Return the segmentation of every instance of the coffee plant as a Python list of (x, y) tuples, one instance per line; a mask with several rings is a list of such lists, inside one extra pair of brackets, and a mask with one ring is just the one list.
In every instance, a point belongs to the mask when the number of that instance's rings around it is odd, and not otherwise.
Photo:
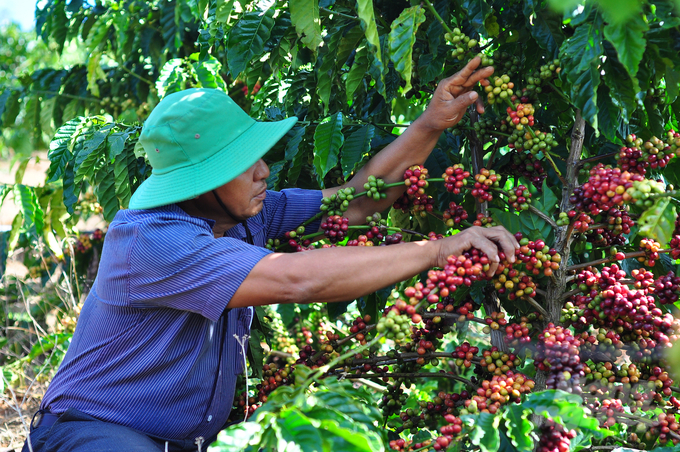
[[(454, 73), (476, 55), (496, 72), (475, 87), (486, 107), (483, 116), (472, 110), (454, 127), (444, 132), (426, 164), (406, 168), (399, 182), (368, 177), (362, 191), (343, 189), (320, 204), (321, 232), (307, 229), (312, 219), (266, 245), (277, 252), (305, 252), (338, 246), (397, 246), (404, 241), (437, 240), (471, 227), (505, 226), (521, 243), (513, 264), (504, 254), (495, 275), (488, 276), (489, 258), (476, 248), (448, 258), (447, 264), (357, 300), (320, 307), (284, 306), (257, 309), (250, 340), (250, 373), (239, 386), (230, 418), (238, 424), (222, 432), (214, 450), (319, 450), (480, 451), (675, 450), (680, 446), (679, 356), (680, 309), (680, 221), (677, 215), (680, 153), (680, 23), (675, 3), (665, 0), (607, 2), (585, 0), (565, 7), (561, 2), (470, 0), (454, 1), (337, 0), (241, 1), (203, 0), (194, 2), (125, 0), (117, 3), (47, 0), (37, 9), (37, 30), (42, 39), (60, 49), (76, 39), (88, 51), (88, 61), (68, 69), (42, 69), (26, 75), (0, 93), (0, 127), (9, 130), (29, 130), (37, 143), (54, 130), (49, 147), (50, 166), (45, 186), (5, 185), (22, 208), (10, 234), (9, 247), (20, 238), (46, 244), (56, 259), (63, 255), (64, 217), (78, 216), (85, 199), (109, 221), (151, 171), (137, 140), (144, 118), (164, 95), (194, 86), (224, 90), (255, 118), (272, 121), (295, 115), (301, 120), (265, 158), (270, 166), (269, 188), (325, 188), (343, 184), (424, 110), (439, 80)], [(390, 209), (367, 217), (364, 225), (351, 225), (344, 214), (357, 198), (383, 199), (393, 187), (403, 187), (403, 194)]]

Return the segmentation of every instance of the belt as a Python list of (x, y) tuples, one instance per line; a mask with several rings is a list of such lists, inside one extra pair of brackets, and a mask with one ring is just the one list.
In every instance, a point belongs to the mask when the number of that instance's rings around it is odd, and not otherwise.
[(50, 427), (58, 420), (60, 416), (43, 410), (38, 410), (35, 414), (32, 420), (31, 425), (31, 429), (36, 429), (40, 427)]

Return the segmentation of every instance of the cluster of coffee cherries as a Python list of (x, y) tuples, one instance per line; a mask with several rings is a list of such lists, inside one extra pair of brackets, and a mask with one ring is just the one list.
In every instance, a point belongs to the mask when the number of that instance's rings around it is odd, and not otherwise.
[(395, 383), (388, 385), (386, 390), (383, 394), (382, 398), (378, 405), (382, 411), (384, 416), (387, 417), (398, 412), (401, 406), (405, 404), (408, 399), (408, 395), (404, 393), (400, 379), (395, 379)]
[(455, 292), (459, 286), (464, 285), (470, 287), (475, 280), (489, 279), (485, 273), (489, 268), (489, 259), (485, 254), (474, 248), (467, 251), (460, 256), (449, 256), (443, 270), (429, 270), (426, 285), (420, 295), (420, 300), (427, 296), (427, 300), (432, 304), (439, 303), (439, 298), (438, 294), (430, 293), (436, 286), (439, 290), (439, 294), (443, 297), (447, 297), (451, 293)]
[(610, 360), (621, 355), (621, 350), (624, 346), (620, 335), (614, 331), (601, 328), (593, 334), (583, 331), (579, 336), (581, 340), (581, 354), (584, 362), (590, 359), (596, 361), (602, 359)]
[(498, 51), (498, 50), (493, 53), (493, 58), (495, 62), (494, 67), (498, 70), (502, 69), (504, 73), (510, 74), (514, 74), (519, 73), (521, 61), (517, 56), (504, 51)]
[(497, 102), (497, 98), (509, 100), (513, 94), (514, 83), (510, 79), (510, 77), (507, 73), (500, 76), (494, 76), (491, 80), (485, 79), (480, 80), (480, 84), (487, 94), (487, 100), (489, 104), (493, 104)]
[[(445, 39), (455, 47), (451, 51), (451, 57), (461, 61), (465, 59), (465, 54), (472, 50), (478, 43), (477, 39), (472, 39), (461, 31), (461, 29), (457, 27), (445, 34)], [(482, 65), (493, 65), (493, 60), (482, 61)]]
[(471, 367), (472, 363), (476, 356), (479, 351), (478, 347), (471, 346), (466, 340), (463, 344), (456, 346), (451, 356), (455, 359), (454, 363), (459, 367), (463, 366), (467, 368)]
[[(74, 245), (74, 250), (76, 254), (84, 254), (93, 248), (93, 243), (101, 242), (103, 240), (105, 233), (101, 229), (97, 229), (91, 234), (80, 234), (77, 240)], [(65, 250), (66, 254), (70, 253), (70, 249), (68, 248)]]
[(581, 343), (580, 338), (574, 337), (570, 330), (550, 323), (538, 339), (537, 352), (533, 362), (538, 369), (548, 372), (547, 387), (551, 389), (561, 389), (569, 392), (581, 390), (578, 384), (578, 379), (584, 375), (584, 367), (580, 360), (579, 349)]
[(638, 174), (623, 171), (619, 168), (606, 167), (602, 164), (598, 164), (590, 170), (589, 180), (581, 186), (576, 188), (573, 194), (570, 198), (570, 202), (575, 205), (578, 210), (586, 211), (595, 216), (603, 211), (609, 211), (612, 207), (619, 206), (634, 199), (630, 191), (634, 186), (634, 182), (639, 181), (643, 181), (644, 177)]
[(336, 243), (342, 241), (346, 237), (349, 226), (349, 219), (338, 215), (328, 216), (325, 222), (321, 224), (320, 228), (324, 231), (324, 235), (328, 238), (331, 243)]
[(471, 195), (476, 198), (481, 202), (491, 201), (493, 198), (493, 194), (489, 191), (493, 188), (498, 188), (499, 186), (500, 179), (494, 170), (490, 170), (482, 168), (479, 173), (474, 176), (474, 187), (471, 191)]
[(653, 267), (655, 263), (659, 258), (659, 252), (662, 248), (660, 243), (652, 239), (646, 238), (642, 238), (639, 246), (640, 250), (645, 252), (645, 256), (638, 257), (638, 261), (649, 267)]
[[(411, 322), (415, 316), (421, 317), (415, 311), (414, 307), (406, 304), (403, 300), (399, 300), (393, 307), (388, 310), (387, 314), (380, 318), (376, 326), (376, 331), (380, 334), (384, 334), (386, 338), (391, 339), (398, 343), (404, 343), (410, 339), (411, 331)], [(410, 317), (407, 312), (408, 306), (412, 307), (413, 313)], [(400, 308), (403, 307), (403, 314)], [(416, 317), (416, 320), (420, 321), (420, 319)]]
[(665, 193), (666, 187), (662, 182), (648, 179), (644, 179), (642, 180), (636, 180), (630, 188), (626, 191), (626, 195), (628, 195), (636, 207), (645, 208), (653, 207), (654, 200), (650, 198), (659, 194)]
[(462, 164), (455, 164), (452, 166), (447, 168), (442, 176), (444, 180), (444, 185), (447, 190), (448, 191), (455, 194), (460, 194), (461, 189), (467, 184), (467, 178), (470, 177), (470, 172), (465, 170)]
[(404, 181), (407, 188), (406, 193), (412, 197), (416, 196), (419, 197), (425, 195), (425, 190), (429, 185), (427, 181), (428, 175), (428, 170), (421, 165), (415, 165), (408, 168), (405, 172), (403, 176)]
[(623, 234), (629, 234), (634, 223), (628, 211), (614, 207), (608, 211), (606, 217), (602, 222), (607, 225), (603, 228), (599, 228), (595, 229), (587, 236), (587, 240), (598, 246), (607, 246), (622, 245), (626, 244), (626, 239)]
[(463, 221), (467, 220), (468, 216), (467, 211), (463, 207), (452, 201), (449, 203), (449, 207), (441, 214), (447, 227), (452, 227), (459, 224)]
[(480, 365), (486, 372), (497, 375), (501, 375), (521, 365), (522, 361), (519, 357), (512, 353), (507, 353), (499, 351), (498, 347), (493, 346), (490, 350), (484, 350), (482, 353), (482, 357), (480, 361)]
[(595, 416), (599, 419), (602, 426), (606, 428), (612, 427), (617, 422), (615, 417), (617, 413), (624, 413), (625, 409), (620, 399), (605, 399), (598, 403), (599, 405), (594, 411)]
[(547, 175), (543, 166), (542, 162), (537, 159), (531, 152), (522, 152), (516, 150), (512, 152), (512, 156), (510, 170), (511, 174), (517, 174), (529, 180), (536, 188), (540, 192), (542, 189), (542, 185)]
[(676, 217), (675, 226), (670, 243), (670, 253), (672, 260), (676, 260), (680, 258), (680, 216)]
[[(581, 233), (585, 233), (589, 230), (590, 226), (594, 224), (594, 219), (584, 212), (578, 212), (574, 210), (570, 210), (567, 214), (568, 218), (573, 221), (574, 230)], [(569, 224), (569, 222), (566, 223)], [(560, 225), (560, 223), (557, 224)]]
[(472, 127), (476, 133), (480, 141), (485, 141), (485, 137), (489, 135), (495, 131), (496, 127), (496, 122), (491, 119), (481, 119), (474, 123)]
[(528, 188), (524, 185), (520, 185), (515, 188), (510, 190), (508, 193), (508, 201), (513, 208), (518, 211), (525, 210), (529, 209), (529, 204), (532, 196)]
[(532, 127), (535, 122), (534, 116), (535, 110), (532, 104), (528, 103), (517, 103), (514, 108), (509, 106), (506, 110), (507, 114), (505, 120), (508, 125), (512, 124), (517, 131), (523, 131), (526, 126)]
[(367, 327), (371, 321), (371, 315), (366, 315), (364, 316), (359, 316), (355, 318), (352, 325), (349, 330), (350, 334), (356, 335), (355, 339), (364, 345), (365, 343), (365, 334), (367, 331)]
[(338, 215), (341, 216), (346, 212), (349, 206), (349, 202), (353, 200), (356, 192), (354, 187), (340, 188), (337, 192), (329, 197), (322, 198), (322, 203), (320, 207), (320, 210), (330, 216)]
[(660, 277), (654, 281), (654, 293), (661, 304), (672, 304), (678, 301), (680, 297), (680, 277), (676, 276), (673, 272), (669, 272), (668, 274)]
[[(545, 64), (540, 66), (539, 71), (539, 77), (543, 80), (547, 80), (557, 76), (561, 72), (560, 61), (559, 59), (554, 59), (554, 60)], [(527, 79), (527, 82), (531, 84), (534, 80)], [(534, 84), (539, 84), (538, 82)]]
[(483, 213), (478, 213), (474, 222), (473, 221), (473, 226), (488, 227), (498, 226), (497, 225), (495, 221), (492, 217), (484, 215)]
[(434, 211), (434, 200), (431, 196), (427, 195), (421, 195), (423, 196), (418, 196), (413, 199), (413, 214), (418, 215), (423, 218), (427, 216), (427, 213), (430, 213)]
[(474, 319), (474, 313), (477, 308), (475, 306), (471, 301), (466, 301), (458, 305), (453, 299), (452, 297), (443, 297), (440, 302), (437, 303), (435, 307), (435, 312), (455, 313), (459, 315), (457, 321), (462, 322)]
[(645, 433), (645, 439), (651, 440), (658, 436), (659, 444), (664, 445), (670, 441), (676, 447), (680, 442), (680, 421), (677, 414), (673, 412), (661, 412), (656, 421), (652, 426), (650, 430)]
[(520, 317), (520, 323), (513, 323), (506, 325), (505, 330), (506, 335), (504, 336), (505, 343), (512, 347), (518, 347), (523, 344), (527, 344), (531, 342), (531, 334), (533, 330), (532, 325), (529, 321), (528, 317)]
[(544, 240), (540, 239), (535, 241), (530, 241), (519, 233), (515, 235), (519, 240), (520, 247), (517, 255), (517, 259), (525, 264), (527, 271), (539, 276), (542, 271), (545, 276), (551, 276), (555, 270), (559, 269), (560, 263), (562, 259), (560, 254), (554, 249), (547, 246)]
[[(548, 152), (558, 145), (557, 141), (551, 133), (547, 133), (540, 131), (535, 132), (531, 130), (525, 132), (520, 130), (514, 129), (508, 140), (508, 147), (520, 151), (527, 151), (534, 155), (535, 155), (542, 151), (544, 152)], [(516, 127), (522, 126), (520, 124)]]
[(643, 140), (632, 133), (626, 137), (627, 146), (623, 146), (620, 150), (618, 157), (617, 164), (623, 169), (643, 175), (645, 174), (648, 167), (654, 169), (663, 168), (667, 165), (671, 158), (676, 156), (677, 149), (680, 145), (680, 134), (673, 130), (667, 132), (667, 142), (654, 136), (650, 140), (643, 142)]
[(594, 381), (600, 383), (605, 386), (609, 384), (617, 381), (616, 370), (611, 362), (596, 362), (592, 367), (587, 365), (586, 378), (586, 382), (589, 383)]
[(373, 175), (369, 175), (366, 182), (363, 187), (366, 192), (366, 195), (376, 201), (386, 198), (386, 194), (383, 190), (385, 185), (384, 179), (377, 178)]
[(486, 317), (484, 320), (487, 326), (483, 330), (484, 334), (489, 334), (491, 330), (497, 330), (506, 325), (508, 322), (506, 318), (506, 314), (503, 312), (492, 312), (490, 316)]
[(387, 235), (387, 220), (382, 218), (382, 215), (377, 212), (369, 216), (366, 217), (366, 224), (369, 229), (366, 233), (367, 238), (370, 240), (374, 239), (378, 241), (382, 241), (385, 235)]
[(568, 431), (561, 425), (556, 423), (551, 419), (547, 419), (545, 423), (539, 428), (539, 443), (535, 452), (567, 452), (570, 450), (571, 442), (577, 435), (576, 431), (572, 429)]
[(233, 408), (229, 419), (235, 421), (242, 420), (244, 414), (248, 417), (255, 413), (260, 404), (267, 402), (268, 395), (280, 386), (289, 385), (293, 383), (292, 373), (294, 369), (287, 365), (283, 367), (279, 367), (276, 363), (272, 363), (263, 365), (263, 378), (262, 382), (256, 385), (257, 396), (249, 396), (244, 392), (234, 397)]
[(482, 412), (496, 413), (501, 406), (511, 402), (517, 403), (521, 403), (521, 395), (532, 391), (536, 383), (523, 374), (510, 370), (500, 375), (493, 375), (490, 380), (483, 380), (480, 386), (477, 390), (477, 394), (470, 399), (464, 402), (465, 408), (460, 410), (460, 414), (474, 414), (481, 411)]

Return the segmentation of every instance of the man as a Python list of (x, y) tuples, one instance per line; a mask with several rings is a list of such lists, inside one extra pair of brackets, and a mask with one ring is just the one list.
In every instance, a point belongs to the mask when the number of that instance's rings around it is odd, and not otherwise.
[[(257, 123), (218, 90), (193, 89), (167, 96), (150, 115), (139, 138), (154, 169), (152, 175), (132, 196), (129, 209), (118, 213), (108, 229), (97, 279), (84, 305), (71, 345), (34, 418), (30, 438), (32, 451), (121, 450), (131, 451), (196, 450), (196, 443), (211, 443), (226, 423), (234, 395), (236, 377), (244, 371), (245, 357), (244, 338), (248, 336), (253, 306), (277, 303), (333, 302), (354, 299), (436, 266), (443, 267), (448, 255), (457, 255), (473, 246), (485, 252), (491, 261), (490, 275), (498, 265), (498, 245), (510, 257), (519, 245), (505, 228), (472, 228), (444, 240), (409, 243), (388, 247), (332, 248), (293, 254), (274, 253), (264, 248), (266, 239), (280, 237), (317, 213), (322, 196), (331, 196), (338, 188), (315, 191), (301, 190), (265, 191), (269, 169), (261, 158), (295, 123), (296, 117), (273, 123)], [(474, 58), (463, 70), (440, 83), (426, 111), (395, 141), (376, 155), (345, 186), (360, 189), (371, 173), (389, 183), (399, 181), (406, 167), (424, 162), (443, 130), (456, 124), (473, 102), (481, 114), (484, 110), (471, 86), (491, 75), (493, 68), (478, 69), (480, 58)], [(346, 214), (352, 223), (361, 223), (368, 214), (388, 208), (404, 189), (392, 188), (380, 203), (364, 197), (352, 202)], [(307, 228), (318, 230), (319, 220)]]

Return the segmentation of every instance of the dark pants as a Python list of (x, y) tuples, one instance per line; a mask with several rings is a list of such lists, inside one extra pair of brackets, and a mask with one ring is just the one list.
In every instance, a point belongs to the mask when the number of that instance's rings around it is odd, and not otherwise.
[[(99, 420), (75, 409), (69, 409), (61, 415), (53, 425), (35, 428), (31, 427), (30, 439), (33, 452), (70, 452), (93, 451), (112, 452), (116, 451), (137, 452), (165, 452), (167, 443), (167, 451), (172, 452), (197, 451), (198, 447), (193, 440), (167, 440), (163, 438), (152, 436), (131, 428)], [(21, 452), (29, 452), (28, 439)], [(205, 451), (210, 443), (206, 441), (201, 448)], [(208, 440), (213, 442), (215, 437)]]

